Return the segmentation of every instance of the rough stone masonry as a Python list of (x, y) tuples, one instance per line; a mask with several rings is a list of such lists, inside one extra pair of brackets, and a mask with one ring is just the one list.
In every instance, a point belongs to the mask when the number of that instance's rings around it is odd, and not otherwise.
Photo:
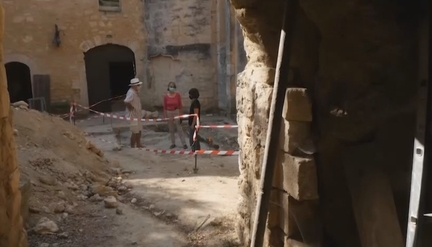
[(3, 45), (4, 19), (4, 10), (2, 5), (0, 5), (0, 93), (0, 179), (0, 246), (9, 247), (27, 247), (26, 236), (23, 226), (21, 214), (21, 194), (19, 188), (20, 174), (16, 155), (15, 142), (13, 135), (12, 118), (11, 109), (9, 103), (9, 97), (7, 87), (5, 69), (3, 63)]
[[(422, 48), (418, 46), (420, 33), (425, 31), (417, 27), (425, 18), (421, 1), (388, 1), (372, 2), (364, 0), (343, 1), (301, 1), (289, 68), (285, 71), (292, 74), (286, 100), (289, 107), (284, 110), (284, 120), (280, 147), (279, 170), (283, 177), (275, 179), (271, 210), (269, 215), (267, 239), (272, 246), (294, 246), (298, 243), (311, 244), (321, 241), (332, 246), (400, 246), (407, 219), (406, 215), (409, 196), (410, 165), (415, 117), (416, 81), (423, 79), (418, 70)], [(282, 21), (283, 1), (273, 1), (231, 0), (244, 33), (248, 62), (237, 83), (237, 114), (241, 152), (239, 163), (241, 173), (239, 183), (242, 196), (238, 207), (239, 219), (237, 229), (240, 238), (246, 246), (249, 242), (256, 202), (274, 78), (280, 29)], [(307, 138), (315, 143), (318, 153), (312, 156), (295, 151)], [(323, 222), (320, 229), (313, 228), (312, 219), (318, 213)], [(358, 184), (369, 180), (376, 185), (359, 190)], [(392, 237), (380, 237), (381, 245), (371, 238), (373, 234)], [(376, 215), (371, 208), (380, 209), (383, 215)], [(372, 193), (367, 193), (372, 187), (378, 188)], [(366, 173), (363, 182), (358, 176)], [(380, 229), (374, 233), (370, 229)], [(282, 217), (284, 222), (276, 221)], [(348, 180), (351, 175), (356, 179)], [(373, 148), (364, 147), (370, 144)]]

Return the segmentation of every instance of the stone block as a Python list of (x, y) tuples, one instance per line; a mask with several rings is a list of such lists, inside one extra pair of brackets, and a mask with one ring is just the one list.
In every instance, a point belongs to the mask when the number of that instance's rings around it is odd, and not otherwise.
[(295, 226), (295, 224), (291, 215), (290, 216), (289, 207), (289, 196), (287, 193), (283, 193), (280, 195), (279, 202), (281, 207), (279, 212), (280, 218), (279, 224), (284, 233), (289, 236), (289, 235), (293, 234), (293, 230)]
[(279, 228), (284, 234), (289, 236), (297, 234), (298, 231), (293, 218), (289, 210), (289, 194), (279, 190), (273, 190), (271, 196), (270, 201), (268, 223), (268, 229)]
[(306, 139), (310, 134), (310, 122), (289, 121), (282, 119), (280, 134), (279, 143), (280, 149), (287, 153), (292, 154)]
[(283, 112), (282, 114), (283, 118), (289, 121), (301, 121), (312, 122), (312, 105), (310, 99), (307, 94), (307, 88), (287, 88), (285, 96), (285, 100), (283, 108)]
[(95, 46), (99, 46), (102, 45), (102, 38), (99, 36), (95, 36), (94, 38), (93, 36), (93, 41)]
[(91, 47), (89, 45), (86, 41), (84, 41), (79, 45), (79, 49), (85, 53), (86, 52), (89, 50), (90, 50)]
[[(298, 201), (289, 196), (289, 209), (290, 217), (292, 217), (298, 230), (299, 233), (301, 233), (302, 242), (308, 246), (318, 246), (320, 242), (321, 238), (321, 233), (322, 229), (319, 214), (319, 205), (318, 200)], [(293, 235), (288, 235), (288, 237), (293, 237)]]
[(284, 176), (284, 190), (288, 192), (292, 197), (299, 201), (306, 200), (311, 200), (318, 199), (317, 178), (315, 163), (313, 159), (296, 157), (286, 153), (285, 152), (282, 161), (283, 172)]

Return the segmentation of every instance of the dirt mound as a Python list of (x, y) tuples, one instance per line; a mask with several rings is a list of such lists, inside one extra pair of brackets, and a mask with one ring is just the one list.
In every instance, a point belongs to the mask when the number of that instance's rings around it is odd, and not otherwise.
[[(111, 169), (119, 164), (111, 164), (96, 146), (86, 140), (84, 132), (68, 122), (58, 117), (54, 117), (44, 113), (19, 107), (14, 109), (14, 123), (18, 160), (21, 172), (21, 182), (32, 186), (28, 198), (22, 198), (29, 201), (28, 206), (31, 213), (53, 215), (57, 213), (72, 213), (80, 200), (86, 200), (88, 188), (95, 184), (105, 185), (111, 177)], [(36, 219), (29, 218), (28, 226), (34, 226)]]
[[(52, 116), (32, 110), (14, 109), (14, 127), (17, 131), (16, 141), (18, 150), (20, 167), (24, 178), (34, 179), (34, 172), (39, 173), (48, 168), (54, 172), (60, 173), (66, 176), (82, 174), (86, 172), (90, 172), (94, 175), (108, 178), (109, 168), (109, 162), (103, 158), (103, 153), (86, 140), (84, 132), (68, 122), (60, 118)], [(26, 172), (31, 170), (31, 173)]]

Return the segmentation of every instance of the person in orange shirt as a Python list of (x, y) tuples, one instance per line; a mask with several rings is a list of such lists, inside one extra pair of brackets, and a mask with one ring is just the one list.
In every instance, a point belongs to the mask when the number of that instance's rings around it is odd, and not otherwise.
[(180, 94), (176, 92), (176, 85), (174, 82), (170, 82), (167, 89), (168, 93), (164, 97), (163, 105), (164, 107), (164, 114), (165, 118), (169, 118), (168, 123), (169, 130), (170, 134), (171, 144), (170, 149), (176, 148), (175, 141), (175, 133), (176, 131), (185, 150), (189, 147), (186, 144), (184, 132), (181, 123), (180, 119), (175, 119), (173, 118), (182, 114), (182, 107), (183, 109), (182, 100)]

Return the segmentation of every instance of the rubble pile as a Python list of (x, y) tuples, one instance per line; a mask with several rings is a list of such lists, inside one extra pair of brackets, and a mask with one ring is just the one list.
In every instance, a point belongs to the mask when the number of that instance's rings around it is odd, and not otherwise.
[(122, 213), (119, 196), (128, 192), (132, 189), (131, 185), (123, 181), (123, 177), (127, 177), (131, 173), (120, 170), (118, 161), (111, 162), (106, 159), (103, 152), (96, 146), (85, 138), (85, 133), (67, 121), (54, 116), (29, 109), (25, 102), (12, 103), (16, 144), (19, 164), (21, 172), (22, 212), (31, 243), (33, 234), (38, 240), (44, 236), (55, 236), (60, 240), (70, 241), (72, 228), (67, 226), (68, 217), (80, 215), (87, 205), (99, 203), (101, 208), (116, 208), (117, 215)]

